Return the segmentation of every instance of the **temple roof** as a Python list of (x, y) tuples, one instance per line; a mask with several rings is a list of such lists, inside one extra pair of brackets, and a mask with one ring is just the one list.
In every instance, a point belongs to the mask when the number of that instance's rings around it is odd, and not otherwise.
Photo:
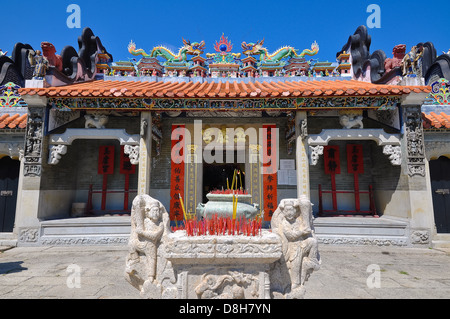
[(434, 113), (436, 112), (431, 112), (428, 114), (422, 113), (423, 123), (424, 129), (450, 129), (450, 115), (445, 114), (447, 113), (442, 112), (439, 114)]
[(0, 129), (15, 129), (15, 128), (19, 129), (23, 129), (26, 127), (27, 123), (27, 114), (16, 114), (2, 113), (4, 114), (0, 114)]
[(252, 98), (313, 97), (378, 96), (397, 96), (412, 93), (430, 93), (430, 86), (407, 86), (374, 84), (366, 82), (351, 80), (320, 81), (316, 80), (306, 81), (264, 81), (260, 81), (250, 82), (227, 80), (220, 82), (203, 82), (185, 81), (181, 82), (161, 81), (142, 82), (138, 81), (121, 81), (99, 80), (80, 83), (57, 87), (39, 88), (23, 88), (18, 90), (21, 95), (36, 95), (50, 97), (64, 97), (68, 98), (79, 97), (91, 97), (98, 98), (102, 97), (149, 98)]

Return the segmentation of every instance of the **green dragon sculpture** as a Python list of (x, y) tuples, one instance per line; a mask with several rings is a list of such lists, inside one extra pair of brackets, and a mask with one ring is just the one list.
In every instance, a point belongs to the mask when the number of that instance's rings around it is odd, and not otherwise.
[(244, 54), (248, 56), (253, 55), (259, 55), (261, 62), (272, 63), (278, 63), (282, 59), (288, 57), (293, 57), (300, 58), (306, 55), (313, 56), (317, 54), (319, 50), (319, 46), (316, 41), (311, 45), (311, 49), (304, 49), (299, 55), (294, 47), (286, 46), (281, 48), (271, 54), (268, 53), (267, 48), (263, 47), (264, 39), (255, 43), (250, 43), (242, 42), (241, 46)]
[(145, 58), (162, 56), (164, 58), (170, 63), (175, 62), (187, 62), (187, 55), (198, 55), (202, 54), (205, 46), (205, 42), (204, 41), (192, 43), (188, 40), (183, 39), (183, 46), (179, 49), (178, 54), (174, 54), (171, 50), (163, 46), (157, 46), (153, 48), (150, 54), (148, 54), (142, 49), (136, 49), (136, 45), (132, 40), (128, 46), (128, 52), (136, 56), (141, 55)]

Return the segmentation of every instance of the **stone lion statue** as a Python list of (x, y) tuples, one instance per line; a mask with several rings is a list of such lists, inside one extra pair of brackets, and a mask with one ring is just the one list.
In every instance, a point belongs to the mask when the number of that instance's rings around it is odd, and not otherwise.
[(85, 128), (91, 128), (104, 129), (106, 124), (108, 123), (108, 116), (103, 114), (88, 114), (86, 115), (85, 116)]
[(402, 44), (398, 44), (400, 45), (396, 45), (393, 49), (393, 58), (387, 58), (384, 63), (385, 70), (385, 74), (389, 72), (393, 69), (397, 67), (401, 67), (402, 66), (402, 62), (406, 52), (406, 45)]
[(354, 115), (344, 114), (340, 116), (339, 121), (343, 128), (350, 129), (354, 127), (357, 127), (362, 129), (364, 127), (363, 122), (363, 116), (361, 115)]

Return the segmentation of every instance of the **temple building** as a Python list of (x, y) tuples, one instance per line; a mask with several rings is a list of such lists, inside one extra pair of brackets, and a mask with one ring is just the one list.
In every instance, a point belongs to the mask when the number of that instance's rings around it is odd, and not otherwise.
[[(235, 51), (230, 40), (223, 35), (211, 47), (215, 52), (204, 54), (209, 44), (182, 39), (183, 47), (176, 53), (158, 45), (148, 54), (131, 41), (128, 51), (135, 59), (115, 62), (89, 28), (83, 30), (78, 54), (73, 52), (72, 61), (78, 61), (78, 69), (58, 68), (57, 63), (44, 51), (44, 58), (32, 65), (24, 61), (23, 81), (9, 87), (25, 112), (20, 113), (11, 132), (0, 128), (1, 137), (22, 134), (21, 152), (0, 150), (16, 162), (18, 173), (14, 228), (7, 228), (19, 245), (121, 244), (128, 241), (130, 229), (129, 207), (136, 194), (147, 194), (161, 201), (169, 213), (172, 226), (182, 223), (185, 213), (198, 216), (210, 193), (227, 191), (234, 187), (251, 197), (248, 203), (261, 212), (266, 228), (281, 199), (308, 196), (314, 205), (315, 227), (320, 244), (390, 245), (405, 246), (420, 245), (431, 246), (439, 232), (450, 232), (446, 214), (435, 215), (436, 200), (432, 192), (433, 176), (446, 170), (438, 165), (448, 165), (447, 157), (435, 165), (431, 160), (450, 153), (429, 153), (427, 141), (447, 144), (450, 121), (444, 114), (437, 115), (430, 100), (433, 92), (428, 80), (436, 81), (444, 75), (428, 75), (406, 60), (385, 72), (384, 64), (388, 59), (380, 53), (369, 55), (370, 38), (365, 27), (360, 27), (336, 55), (336, 62), (319, 61), (312, 63), (305, 58), (319, 53), (317, 42), (302, 51), (287, 45), (270, 54), (263, 41), (241, 43), (242, 52)], [(32, 47), (21, 48), (25, 55), (35, 56)], [(39, 63), (47, 63), (46, 71), (39, 73)], [(445, 194), (449, 189), (443, 185), (437, 187)], [(26, 128), (19, 118), (26, 119)]]

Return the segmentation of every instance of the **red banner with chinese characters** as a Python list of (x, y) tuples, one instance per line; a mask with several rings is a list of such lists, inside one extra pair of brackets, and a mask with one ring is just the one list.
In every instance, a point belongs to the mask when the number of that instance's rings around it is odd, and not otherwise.
[(364, 172), (363, 157), (363, 146), (360, 144), (347, 144), (347, 170), (349, 174), (363, 174)]
[(328, 174), (340, 174), (340, 161), (339, 146), (325, 146), (324, 149), (324, 163), (325, 173)]
[(276, 130), (276, 125), (263, 125), (263, 182), (264, 220), (267, 221), (271, 220), (273, 214), (277, 207), (277, 161), (276, 146), (277, 139)]
[(170, 220), (182, 221), (184, 217), (182, 207), (179, 196), (181, 195), (184, 201), (184, 186), (185, 164), (184, 160), (185, 138), (185, 125), (172, 125), (172, 133), (171, 137), (172, 141), (171, 154), (171, 170), (170, 193)]
[(115, 151), (113, 145), (109, 146), (100, 146), (99, 148), (98, 169), (98, 174), (104, 175), (107, 174), (113, 174), (114, 172), (114, 155)]
[(132, 165), (131, 163), (128, 155), (124, 153), (124, 146), (121, 146), (120, 165), (120, 174), (135, 174), (136, 165)]

